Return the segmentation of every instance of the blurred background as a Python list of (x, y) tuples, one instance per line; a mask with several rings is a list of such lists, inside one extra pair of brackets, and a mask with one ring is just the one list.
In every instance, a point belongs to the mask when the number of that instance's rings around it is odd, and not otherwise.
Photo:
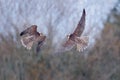
[[(58, 0), (60, 1), (54, 0), (49, 1), (47, 0), (16, 0), (18, 1), (12, 0), (0, 0), (0, 56), (0, 80), (120, 80), (120, 0), (107, 0), (109, 1), (102, 0), (98, 1), (98, 0)], [(78, 22), (81, 16), (83, 8), (85, 8), (87, 13), (86, 18), (86, 23), (85, 30), (82, 35), (90, 36), (90, 40), (88, 48), (83, 52), (79, 52), (74, 48), (68, 51), (60, 52), (58, 50), (63, 42), (67, 34), (71, 33), (75, 29)], [(43, 33), (47, 35), (47, 39), (44, 45), (39, 53), (35, 53), (35, 45), (30, 51), (26, 49), (21, 45), (19, 33), (28, 27), (33, 24), (38, 25), (38, 31)]]

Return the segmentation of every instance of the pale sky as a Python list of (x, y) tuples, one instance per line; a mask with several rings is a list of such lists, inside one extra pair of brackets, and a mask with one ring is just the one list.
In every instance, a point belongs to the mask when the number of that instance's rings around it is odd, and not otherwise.
[[(39, 25), (38, 26), (38, 31), (41, 32), (42, 32), (48, 36), (49, 36), (48, 31), (48, 23), (51, 23), (52, 27), (53, 28), (55, 33), (54, 36), (53, 40), (54, 44), (52, 45), (56, 45), (57, 42), (62, 43), (63, 39), (67, 36), (65, 35), (72, 33), (78, 23), (79, 19), (80, 20), (83, 8), (87, 9), (86, 10), (86, 27), (84, 32), (83, 35), (86, 35), (90, 37), (90, 44), (91, 46), (94, 42), (96, 36), (100, 36), (99, 35), (101, 31), (104, 27), (104, 25), (103, 25), (111, 11), (117, 2), (119, 0), (0, 0), (0, 32), (6, 31), (6, 30), (14, 32), (12, 23), (13, 24), (17, 26), (20, 30), (21, 32), (26, 27), (22, 25), (28, 25), (28, 27), (33, 24)], [(55, 46), (58, 47), (59, 45)]]

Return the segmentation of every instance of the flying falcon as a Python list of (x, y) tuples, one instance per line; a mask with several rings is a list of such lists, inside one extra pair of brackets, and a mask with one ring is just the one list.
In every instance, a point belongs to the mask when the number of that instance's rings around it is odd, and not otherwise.
[(32, 26), (26, 29), (20, 33), (21, 38), (21, 42), (23, 46), (27, 48), (29, 51), (31, 49), (33, 44), (36, 43), (37, 43), (36, 52), (39, 52), (41, 47), (43, 44), (46, 38), (46, 36), (41, 33), (37, 32), (37, 25), (32, 25)]
[(84, 50), (87, 46), (89, 41), (89, 38), (86, 36), (81, 36), (82, 32), (83, 33), (85, 26), (85, 21), (86, 13), (84, 8), (83, 11), (83, 12), (80, 20), (77, 26), (77, 27), (73, 33), (69, 35), (67, 35), (67, 39), (68, 39), (63, 45), (63, 47), (67, 48), (66, 47), (70, 48), (71, 46), (71, 48), (75, 46), (77, 46), (77, 49), (79, 52)]

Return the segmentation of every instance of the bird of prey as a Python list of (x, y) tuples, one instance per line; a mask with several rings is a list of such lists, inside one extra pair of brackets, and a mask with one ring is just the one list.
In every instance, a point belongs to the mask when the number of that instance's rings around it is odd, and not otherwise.
[(36, 53), (37, 52), (39, 52), (41, 47), (43, 44), (46, 38), (46, 36), (41, 33), (37, 32), (37, 25), (32, 25), (32, 26), (26, 29), (20, 33), (21, 41), (22, 45), (28, 49), (29, 51), (31, 49), (33, 44), (36, 43), (37, 43)]
[(89, 39), (87, 36), (81, 36), (82, 32), (83, 33), (85, 26), (85, 21), (86, 13), (84, 8), (83, 11), (83, 12), (80, 20), (77, 26), (77, 27), (73, 33), (69, 35), (67, 35), (67, 39), (68, 39), (63, 45), (63, 47), (67, 48), (66, 47), (70, 48), (76, 46), (77, 46), (77, 49), (79, 52), (82, 51), (87, 47)]

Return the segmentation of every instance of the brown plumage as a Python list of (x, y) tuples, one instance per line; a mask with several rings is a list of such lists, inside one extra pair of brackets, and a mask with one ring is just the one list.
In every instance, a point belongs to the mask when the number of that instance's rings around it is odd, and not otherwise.
[(23, 46), (30, 50), (31, 49), (33, 44), (36, 43), (37, 43), (36, 53), (37, 52), (39, 52), (41, 47), (43, 44), (46, 38), (46, 36), (45, 36), (41, 33), (37, 32), (37, 26), (36, 25), (32, 25), (32, 26), (26, 29), (20, 33), (21, 38), (21, 42)]
[(68, 35), (67, 34), (68, 39), (63, 46), (65, 47), (69, 47), (67, 48), (72, 47), (76, 45), (77, 45), (77, 50), (79, 51), (83, 51), (83, 49), (84, 49), (87, 47), (88, 43), (88, 37), (87, 36), (83, 36), (81, 37), (82, 32), (83, 33), (85, 26), (85, 20), (86, 14), (85, 9), (84, 9), (80, 20), (75, 30), (72, 34)]

